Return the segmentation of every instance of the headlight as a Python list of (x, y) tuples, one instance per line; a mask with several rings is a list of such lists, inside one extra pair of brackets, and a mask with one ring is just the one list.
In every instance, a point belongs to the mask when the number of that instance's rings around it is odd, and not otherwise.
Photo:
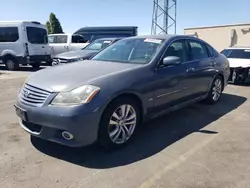
[(99, 92), (100, 88), (96, 86), (90, 85), (85, 85), (68, 92), (63, 92), (56, 95), (56, 96), (51, 103), (53, 105), (60, 105), (67, 106), (78, 105), (84, 103), (89, 103), (98, 92)]

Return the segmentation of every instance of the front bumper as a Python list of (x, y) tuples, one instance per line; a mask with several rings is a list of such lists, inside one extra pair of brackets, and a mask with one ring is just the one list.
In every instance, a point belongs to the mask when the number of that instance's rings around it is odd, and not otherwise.
[(241, 82), (246, 82), (244, 83), (250, 82), (250, 67), (236, 67), (234, 68), (230, 68), (230, 74), (229, 81), (236, 80), (234, 81)]
[[(79, 147), (89, 145), (93, 143), (97, 140), (98, 133), (99, 121), (101, 117), (101, 112), (98, 110), (93, 110), (86, 105), (71, 107), (58, 107), (52, 106), (34, 107), (30, 107), (26, 106), (17, 101), (16, 106), (26, 111), (27, 117), (27, 121), (20, 119), (20, 124), (22, 128), (32, 135), (46, 140), (58, 143), (64, 145), (72, 147)], [(70, 133), (74, 136), (72, 140), (67, 140), (62, 137), (62, 131), (66, 131)]]

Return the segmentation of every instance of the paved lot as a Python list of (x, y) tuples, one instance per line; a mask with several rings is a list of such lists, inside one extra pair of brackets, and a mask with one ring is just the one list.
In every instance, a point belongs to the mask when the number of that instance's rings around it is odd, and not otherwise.
[[(146, 124), (132, 144), (121, 150), (110, 152), (104, 151), (95, 146), (78, 149), (72, 149), (43, 141), (31, 138), (19, 126), (13, 109), (13, 105), (18, 91), (29, 72), (24, 71), (14, 73), (0, 74), (0, 169), (0, 187), (7, 188), (32, 188), (36, 187), (47, 188), (152, 188), (232, 188), (250, 188), (250, 101), (250, 88), (246, 86), (235, 86), (229, 85), (219, 104), (212, 106), (197, 104), (170, 114)], [(7, 72), (0, 69), (0, 73)]]

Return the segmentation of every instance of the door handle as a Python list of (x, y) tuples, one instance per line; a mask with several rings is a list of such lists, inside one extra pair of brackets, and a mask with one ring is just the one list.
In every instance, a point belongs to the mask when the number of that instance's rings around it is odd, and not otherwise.
[(185, 71), (188, 72), (194, 72), (196, 70), (193, 68), (189, 68)]

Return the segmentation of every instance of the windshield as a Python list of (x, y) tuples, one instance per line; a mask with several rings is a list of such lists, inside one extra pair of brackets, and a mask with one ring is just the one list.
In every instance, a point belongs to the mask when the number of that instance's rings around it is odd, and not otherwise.
[(108, 46), (112, 43), (112, 40), (105, 40), (101, 39), (103, 40), (99, 39), (101, 40), (96, 40), (92, 43), (90, 44), (85, 48), (83, 49), (86, 50), (94, 50), (98, 51)]
[(250, 48), (249, 50), (245, 49), (226, 49), (221, 52), (221, 53), (227, 57), (228, 58), (237, 58), (246, 59), (250, 59)]
[(136, 63), (145, 64), (150, 62), (159, 49), (163, 42), (163, 40), (157, 39), (136, 38), (125, 39), (121, 40), (110, 46), (98, 54), (92, 60), (107, 61), (121, 62), (128, 63)]

